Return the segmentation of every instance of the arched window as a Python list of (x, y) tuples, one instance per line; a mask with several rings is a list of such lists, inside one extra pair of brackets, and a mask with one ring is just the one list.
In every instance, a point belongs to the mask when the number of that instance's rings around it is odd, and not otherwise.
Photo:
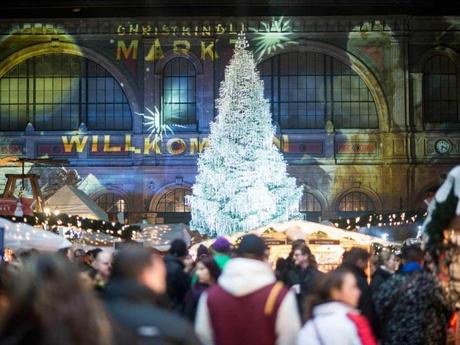
[(184, 58), (178, 58), (173, 59), (167, 63), (164, 69), (163, 80), (163, 120), (165, 124), (192, 125), (196, 125), (196, 72), (194, 67), (191, 62)]
[(371, 198), (367, 194), (360, 192), (350, 192), (341, 198), (339, 203), (338, 208), (339, 215), (346, 216), (356, 216), (363, 215), (371, 213), (375, 211), (375, 207), (373, 202)]
[(190, 214), (191, 211), (189, 207), (186, 202), (186, 196), (193, 194), (190, 189), (183, 188), (179, 187), (168, 191), (163, 195), (161, 197), (156, 207), (158, 218), (162, 218), (164, 223), (189, 223), (191, 215)]
[(305, 191), (300, 201), (299, 210), (300, 212), (304, 214), (305, 219), (311, 221), (319, 221), (321, 217), (321, 214), (322, 210), (321, 205), (319, 201), (313, 194)]
[(100, 196), (95, 200), (99, 207), (100, 207), (107, 212), (110, 221), (118, 221), (118, 215), (120, 212), (123, 213), (123, 217), (126, 218), (126, 214), (127, 210), (126, 202), (120, 195), (113, 193), (105, 193)]
[(449, 57), (441, 55), (435, 55), (426, 61), (424, 65), (423, 76), (423, 101), (424, 106), (423, 111), (424, 121), (428, 123), (456, 123), (459, 121), (458, 102), (458, 83), (456, 66)]
[(186, 205), (185, 198), (187, 195), (191, 195), (191, 191), (189, 189), (181, 188), (176, 188), (169, 191), (162, 196), (158, 203), (156, 210), (158, 212), (190, 212), (190, 207)]
[(116, 79), (106, 70), (96, 63), (85, 58), (73, 55), (56, 53), (33, 57), (17, 65), (2, 77), (0, 81), (0, 130), (9, 131), (23, 131), (27, 123), (31, 122), (36, 130), (76, 130), (83, 121), (89, 130), (128, 130), (132, 128), (132, 118), (130, 106), (124, 93)]
[(272, 113), (275, 121), (284, 129), (297, 129), (324, 128), (326, 121), (331, 120), (336, 128), (378, 128), (378, 117), (373, 97), (363, 80), (348, 66), (337, 60), (325, 54), (310, 52), (289, 52), (272, 57), (260, 65), (261, 76), (264, 81), (265, 89), (265, 96), (270, 100)]

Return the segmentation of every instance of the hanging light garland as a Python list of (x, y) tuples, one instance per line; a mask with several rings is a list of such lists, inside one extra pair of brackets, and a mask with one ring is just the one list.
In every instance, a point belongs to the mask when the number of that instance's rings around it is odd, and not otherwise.
[(395, 212), (382, 214), (371, 214), (363, 216), (341, 219), (330, 220), (336, 227), (352, 231), (357, 231), (361, 228), (380, 227), (394, 227), (421, 222), (427, 217), (427, 210), (414, 210), (410, 211)]
[[(84, 233), (91, 235), (95, 234), (97, 240), (98, 234), (111, 236), (125, 240), (133, 240), (136, 231), (139, 231), (139, 227), (135, 225), (126, 225), (115, 222), (110, 222), (102, 220), (97, 220), (73, 215), (69, 215), (57, 212), (49, 213), (36, 213), (32, 216), (25, 216), (21, 217), (13, 216), (1, 216), (15, 223), (25, 223), (34, 226), (38, 226), (46, 230), (58, 233), (58, 228), (63, 227), (70, 228), (66, 235), (69, 240), (76, 240), (82, 238)], [(100, 240), (104, 243), (109, 244), (108, 241)], [(87, 240), (91, 245), (92, 240)]]

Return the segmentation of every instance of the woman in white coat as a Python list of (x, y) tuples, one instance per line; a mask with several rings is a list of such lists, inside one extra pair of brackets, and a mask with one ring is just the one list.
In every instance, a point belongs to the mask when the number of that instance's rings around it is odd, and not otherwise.
[(355, 308), (358, 304), (360, 293), (356, 279), (352, 273), (343, 269), (338, 269), (325, 274), (319, 281), (316, 290), (316, 294), (311, 297), (307, 302), (306, 317), (308, 321), (300, 331), (296, 345), (375, 345), (377, 344), (367, 319), (358, 312)]

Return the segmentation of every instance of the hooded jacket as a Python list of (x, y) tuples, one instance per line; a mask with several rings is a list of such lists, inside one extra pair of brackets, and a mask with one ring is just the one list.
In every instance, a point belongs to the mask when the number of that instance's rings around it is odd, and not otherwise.
[[(354, 320), (354, 317), (360, 317), (356, 310), (340, 302), (328, 302), (314, 307), (313, 312), (313, 318), (306, 323), (300, 332), (297, 341), (297, 345), (360, 345), (368, 343), (375, 343), (369, 324), (365, 325), (367, 334), (360, 337), (360, 331), (362, 331)], [(364, 337), (367, 341), (360, 339)]]
[[(222, 289), (236, 303), (243, 301), (254, 301), (251, 297), (262, 292), (277, 282), (271, 267), (267, 263), (257, 260), (242, 258), (237, 258), (229, 261), (225, 267), (218, 281), (218, 286), (212, 286), (209, 291), (204, 292), (199, 302), (195, 325), (195, 330), (204, 345), (218, 344), (215, 339), (214, 331), (212, 327), (213, 316), (210, 311), (210, 303), (219, 305), (219, 301), (208, 301), (208, 296), (213, 299), (213, 289)], [(291, 291), (284, 290), (284, 295), (277, 308), (274, 317), (274, 332), (277, 345), (288, 345), (295, 344), (295, 340), (298, 332), (301, 326), (294, 293)], [(261, 307), (260, 303), (255, 306), (252, 302), (247, 304), (241, 304), (239, 315), (244, 316), (253, 315)], [(227, 321), (229, 329), (234, 329), (232, 322), (239, 322), (237, 314), (236, 319), (229, 317)], [(236, 337), (244, 338), (244, 334), (236, 334)], [(247, 332), (258, 331), (253, 329), (248, 329)], [(266, 304), (264, 299), (261, 304)]]

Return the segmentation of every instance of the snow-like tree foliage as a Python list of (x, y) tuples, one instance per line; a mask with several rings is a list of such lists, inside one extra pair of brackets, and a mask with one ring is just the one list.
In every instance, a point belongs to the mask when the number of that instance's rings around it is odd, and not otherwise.
[(198, 172), (192, 195), (189, 199), (192, 215), (191, 228), (209, 236), (226, 235), (249, 230), (274, 222), (284, 221), (300, 217), (298, 210), (302, 189), (296, 186), (295, 179), (287, 174), (285, 161), (273, 142), (275, 131), (271, 118), (269, 103), (264, 97), (263, 81), (260, 79), (252, 53), (247, 49), (248, 45), (244, 35), (240, 34), (236, 44), (234, 54), (225, 72), (225, 78), (221, 85), (219, 99), (217, 100), (218, 114), (215, 122), (211, 123), (208, 148), (200, 155), (198, 162)]

